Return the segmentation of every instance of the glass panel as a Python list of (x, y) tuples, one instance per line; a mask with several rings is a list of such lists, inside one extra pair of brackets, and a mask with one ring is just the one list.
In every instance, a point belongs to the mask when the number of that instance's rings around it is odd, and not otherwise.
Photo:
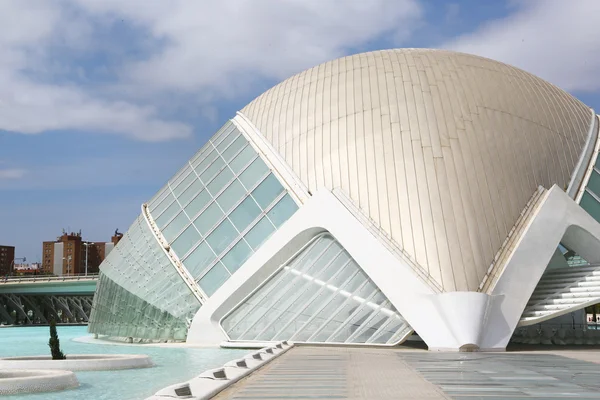
[(197, 179), (197, 175), (195, 173), (191, 172), (191, 168), (189, 173), (178, 185), (178, 186), (173, 189), (173, 192), (177, 198), (180, 194), (185, 191), (185, 190), (193, 181)]
[(232, 130), (231, 134), (224, 138), (220, 143), (216, 144), (216, 147), (218, 151), (222, 154), (229, 145), (239, 136), (239, 133), (236, 128), (235, 130)]
[(595, 194), (600, 195), (600, 176), (597, 172), (593, 171), (591, 175), (587, 185), (587, 189), (591, 190)]
[(233, 178), (233, 173), (227, 168), (225, 168), (209, 183), (207, 187), (210, 193), (214, 196), (224, 188), (228, 182), (230, 182)]
[[(244, 301), (229, 315), (223, 319), (223, 326), (232, 339), (261, 341), (272, 340), (288, 340), (314, 342), (343, 342), (364, 343), (372, 338), (379, 343), (388, 341), (410, 328), (385, 297), (366, 276), (339, 243), (329, 235), (324, 235), (317, 238), (312, 245), (307, 246), (292, 260), (285, 263), (273, 278)], [(355, 287), (359, 296), (331, 284), (336, 282), (341, 286)], [(349, 284), (356, 277), (361, 278), (362, 284)], [(312, 279), (311, 271), (318, 273), (320, 278)], [(385, 308), (378, 308), (375, 304), (381, 304)], [(390, 317), (395, 318), (391, 324)]]
[(217, 263), (209, 272), (200, 279), (199, 283), (201, 287), (208, 296), (212, 296), (217, 289), (228, 279), (230, 275), (221, 263)]
[(208, 192), (204, 190), (195, 197), (185, 208), (186, 212), (190, 217), (194, 217), (211, 201), (211, 197)]
[(247, 192), (246, 191), (239, 181), (235, 180), (229, 186), (216, 200), (226, 214), (237, 202), (244, 198)]
[(180, 183), (188, 174), (190, 170), (190, 166), (186, 163), (169, 181), (169, 184), (171, 188), (172, 189), (176, 188)]
[(165, 228), (161, 230), (162, 234), (166, 238), (168, 242), (172, 242), (172, 241), (190, 222), (186, 215), (182, 212), (180, 212)]
[(594, 199), (592, 195), (586, 192), (584, 192), (579, 205), (595, 219), (600, 222), (600, 203)]
[(234, 131), (236, 131), (235, 125), (230, 121), (229, 121), (211, 138), (211, 142), (215, 145), (218, 145), (223, 139), (224, 138), (228, 136)]
[(220, 158), (217, 158), (200, 176), (200, 177), (202, 181), (205, 185), (209, 183), (212, 178), (222, 169), (225, 165), (224, 161)]
[(202, 174), (219, 156), (215, 149), (213, 151), (209, 153), (206, 157), (196, 160), (197, 164), (194, 164), (195, 170), (198, 175)]
[(267, 174), (269, 170), (263, 161), (258, 157), (249, 167), (241, 174), (239, 178), (246, 188), (250, 190)]
[(246, 139), (241, 135), (227, 148), (227, 149), (222, 152), (222, 156), (225, 160), (227, 162), (231, 160), (247, 143)]
[(239, 234), (232, 224), (228, 220), (224, 220), (207, 238), (206, 240), (215, 252), (217, 255), (223, 252), (233, 241)]
[[(140, 215), (124, 235), (118, 246), (108, 254), (104, 261), (94, 300), (89, 327), (92, 332), (114, 336), (129, 336), (137, 338), (179, 340), (185, 340), (187, 333), (187, 320), (192, 318), (201, 305), (181, 278), (166, 255), (160, 248), (142, 215)], [(111, 279), (106, 278), (110, 273)]]
[(385, 344), (392, 336), (396, 332), (404, 327), (404, 322), (396, 317), (396, 315), (388, 316), (388, 318), (383, 325), (382, 329), (369, 339), (368, 342), (371, 343)]
[(245, 238), (248, 243), (254, 250), (258, 249), (263, 242), (268, 238), (275, 229), (268, 219), (264, 216), (245, 236)]
[[(355, 343), (364, 343), (374, 335), (377, 331), (388, 319), (388, 315), (384, 311), (380, 309), (373, 314), (361, 327), (358, 332), (355, 336), (350, 342)], [(386, 304), (390, 304), (387, 301)]]
[(259, 205), (263, 210), (267, 208), (282, 191), (283, 193), (283, 188), (277, 179), (272, 173), (267, 178), (260, 183), (260, 185), (251, 193)]
[(193, 225), (190, 225), (171, 245), (176, 254), (181, 258), (196, 244), (201, 240), (201, 237), (196, 230)]
[(228, 253), (222, 258), (222, 261), (231, 274), (238, 270), (241, 265), (248, 259), (252, 251), (248, 245), (243, 241), (245, 240), (240, 240), (234, 247), (230, 249)]
[(198, 247), (193, 250), (183, 262), (186, 268), (195, 279), (202, 274), (206, 268), (213, 262), (216, 257), (211, 249), (206, 242), (202, 242)]
[(153, 211), (170, 193), (170, 192), (167, 186), (163, 186), (159, 191), (148, 203), (150, 211)]
[(257, 157), (257, 154), (251, 146), (247, 145), (229, 164), (230, 168), (237, 174), (245, 167), (247, 166), (250, 161)]
[(157, 219), (156, 217), (155, 221), (157, 225), (162, 230), (165, 226), (181, 209), (178, 203), (175, 200)]
[[(180, 204), (184, 206), (198, 193), (203, 189), (203, 185), (197, 178), (178, 198)], [(194, 176), (196, 176), (195, 174), (194, 172)]]
[(252, 222), (260, 215), (261, 211), (254, 201), (251, 197), (247, 197), (230, 215), (229, 217), (238, 230), (241, 232)]
[(154, 218), (156, 219), (174, 200), (174, 198), (170, 192), (171, 191), (167, 188), (169, 191), (168, 195), (153, 209), (151, 209), (151, 213)]
[(213, 146), (209, 143), (207, 143), (191, 158), (190, 163), (195, 167), (198, 163), (207, 158), (207, 155), (213, 150)]
[(287, 193), (267, 214), (274, 225), (278, 228), (286, 221), (297, 211), (298, 207), (291, 197)]
[(217, 222), (223, 218), (223, 213), (220, 209), (216, 203), (213, 203), (203, 211), (194, 222), (194, 224), (198, 230), (202, 235), (206, 234)]

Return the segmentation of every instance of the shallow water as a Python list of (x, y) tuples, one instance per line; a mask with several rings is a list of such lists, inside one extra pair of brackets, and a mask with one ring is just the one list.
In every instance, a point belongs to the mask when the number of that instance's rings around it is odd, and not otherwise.
[[(213, 348), (199, 349), (154, 347), (138, 345), (117, 345), (80, 343), (72, 340), (88, 335), (86, 326), (57, 326), (62, 351), (67, 355), (72, 354), (116, 353), (125, 354), (145, 354), (151, 357), (156, 366), (152, 368), (112, 371), (75, 372), (81, 386), (76, 389), (58, 392), (10, 396), (2, 397), (11, 400), (21, 399), (28, 400), (137, 400), (146, 398), (166, 386), (190, 379), (208, 369), (221, 366), (226, 362), (247, 354), (249, 350), (237, 350)], [(0, 329), (0, 357), (50, 354), (48, 345), (49, 327), (12, 327)]]

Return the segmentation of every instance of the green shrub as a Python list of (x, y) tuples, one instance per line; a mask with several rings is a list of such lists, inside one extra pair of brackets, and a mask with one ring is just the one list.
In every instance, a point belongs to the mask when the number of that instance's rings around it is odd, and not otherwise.
[(60, 349), (60, 342), (57, 333), (55, 320), (53, 319), (50, 323), (50, 333), (49, 346), (51, 351), (52, 359), (55, 360), (62, 360), (67, 358)]

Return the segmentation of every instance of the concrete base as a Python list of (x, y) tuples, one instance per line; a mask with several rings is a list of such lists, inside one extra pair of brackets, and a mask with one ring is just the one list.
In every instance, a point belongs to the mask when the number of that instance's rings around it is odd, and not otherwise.
[(67, 360), (52, 360), (50, 356), (9, 357), (4, 358), (0, 358), (0, 369), (11, 370), (23, 370), (27, 369), (50, 370), (89, 371), (130, 369), (151, 367), (154, 365), (149, 356), (143, 355), (115, 354), (92, 354), (88, 355), (67, 355)]
[(18, 369), (14, 370), (0, 370), (0, 395), (9, 395), (30, 393), (56, 391), (79, 387), (79, 383), (74, 373), (70, 371), (56, 370), (42, 370), (38, 369), (32, 370), (23, 370)]

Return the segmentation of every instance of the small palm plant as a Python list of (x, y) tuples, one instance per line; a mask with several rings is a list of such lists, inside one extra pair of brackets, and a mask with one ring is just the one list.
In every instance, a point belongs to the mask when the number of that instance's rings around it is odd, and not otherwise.
[(67, 358), (60, 349), (60, 342), (57, 333), (55, 320), (53, 319), (50, 323), (50, 333), (49, 346), (51, 351), (52, 359), (55, 360), (62, 360)]

